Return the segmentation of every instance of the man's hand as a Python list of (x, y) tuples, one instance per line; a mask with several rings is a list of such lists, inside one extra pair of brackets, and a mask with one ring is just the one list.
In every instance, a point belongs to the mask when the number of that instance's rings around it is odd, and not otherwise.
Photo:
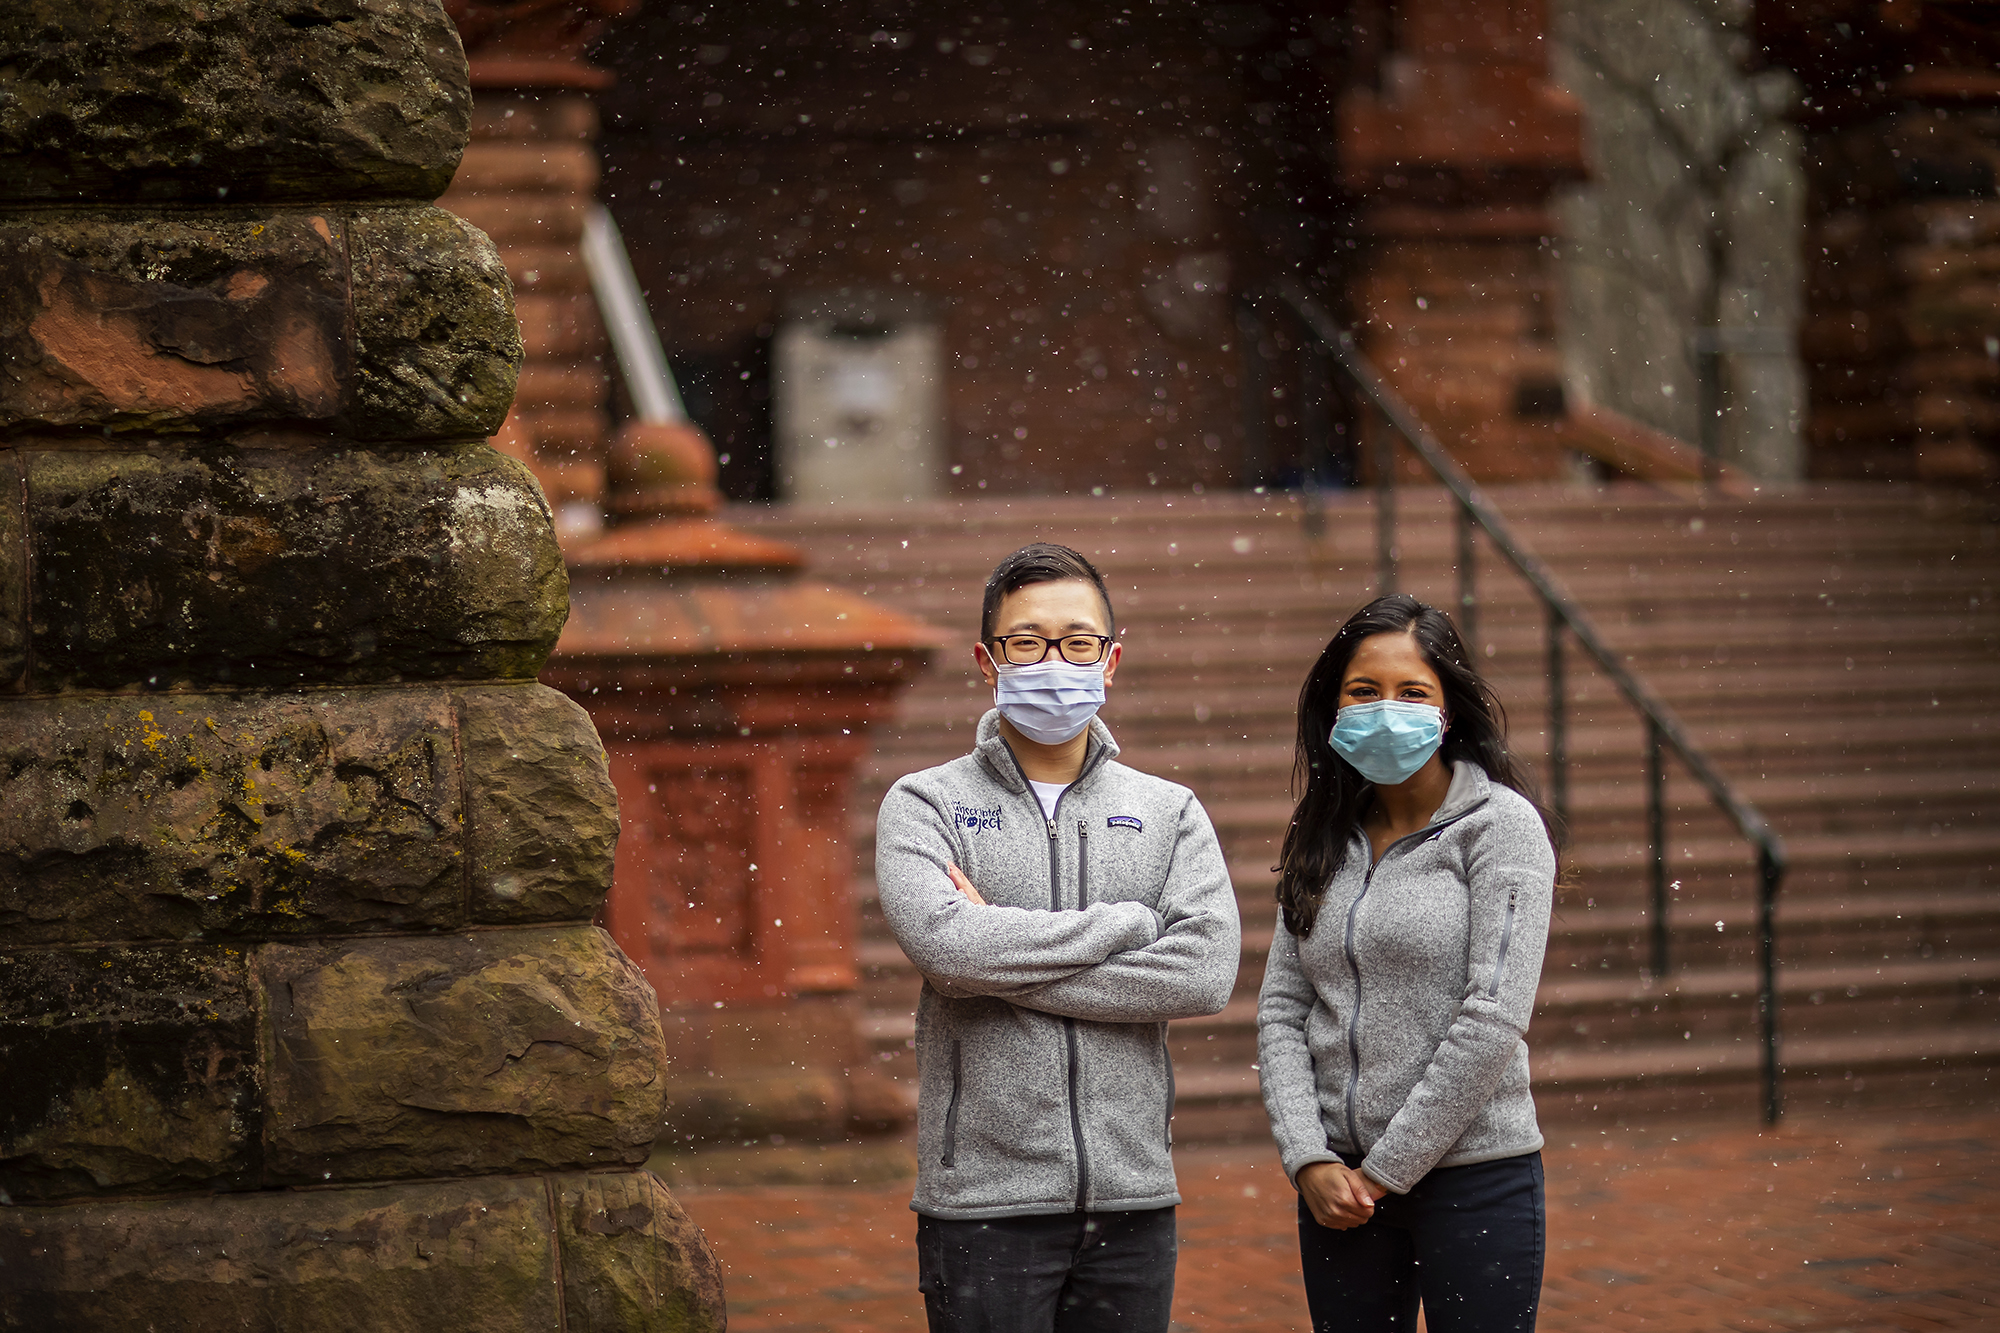
[(1297, 1177), (1299, 1190), (1316, 1222), (1329, 1229), (1344, 1230), (1360, 1226), (1373, 1218), (1376, 1200), (1387, 1194), (1388, 1190), (1361, 1171), (1352, 1169), (1339, 1162), (1317, 1162), (1302, 1168)]
[(976, 905), (987, 905), (986, 901), (977, 889), (956, 865), (948, 863), (947, 869), (952, 882), (959, 892)]

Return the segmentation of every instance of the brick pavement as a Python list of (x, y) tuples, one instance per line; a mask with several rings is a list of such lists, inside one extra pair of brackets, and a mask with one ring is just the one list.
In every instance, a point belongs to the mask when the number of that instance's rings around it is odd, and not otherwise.
[[(1541, 1328), (1546, 1331), (1810, 1333), (2000, 1329), (2000, 1114), (1889, 1116), (1796, 1117), (1774, 1131), (1716, 1121), (1594, 1130), (1565, 1126), (1549, 1143), (1550, 1251)], [(679, 1189), (725, 1266), (732, 1331), (817, 1333), (922, 1328), (922, 1303), (915, 1292), (907, 1182), (883, 1185)], [(1178, 1157), (1184, 1195), (1175, 1329), (1306, 1330), (1289, 1187), (1267, 1148), (1186, 1149)]]

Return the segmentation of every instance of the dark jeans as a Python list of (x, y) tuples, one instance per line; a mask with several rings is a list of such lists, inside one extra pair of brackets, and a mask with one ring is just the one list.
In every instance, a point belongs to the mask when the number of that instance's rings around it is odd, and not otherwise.
[(1303, 1274), (1314, 1333), (1415, 1333), (1420, 1298), (1428, 1333), (1531, 1333), (1535, 1326), (1546, 1250), (1542, 1155), (1535, 1153), (1483, 1163), (1432, 1170), (1406, 1195), (1388, 1194), (1377, 1202), (1375, 1216), (1357, 1228), (1339, 1231), (1318, 1225), (1301, 1197), (1299, 1213)]
[(1177, 1250), (1175, 1208), (1140, 1211), (1054, 1214), (983, 1220), (948, 1220), (919, 1215), (917, 1234), (919, 1289), (924, 1295), (930, 1333), (1167, 1333), (1169, 1325)]

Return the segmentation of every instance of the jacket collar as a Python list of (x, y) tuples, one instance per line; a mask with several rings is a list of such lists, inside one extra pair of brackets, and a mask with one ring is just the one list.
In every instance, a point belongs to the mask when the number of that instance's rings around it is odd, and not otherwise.
[(1481, 765), (1469, 760), (1458, 760), (1453, 763), (1453, 774), (1444, 800), (1429, 822), (1434, 825), (1455, 819), (1477, 807), (1490, 796), (1493, 785), (1492, 780)]
[[(1026, 792), (1021, 771), (999, 730), (1000, 714), (997, 708), (987, 710), (977, 726), (975, 751), (989, 771), (1005, 790), (1017, 793)], [(1093, 716), (1088, 727), (1090, 738), (1087, 747), (1082, 771), (1087, 773), (1099, 762), (1116, 758), (1121, 749), (1100, 718)]]

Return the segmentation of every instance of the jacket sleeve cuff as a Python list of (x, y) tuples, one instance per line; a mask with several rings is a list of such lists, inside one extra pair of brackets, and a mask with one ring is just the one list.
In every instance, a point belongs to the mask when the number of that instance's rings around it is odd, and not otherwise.
[(1388, 1163), (1379, 1161), (1376, 1154), (1371, 1154), (1365, 1157), (1358, 1169), (1394, 1193), (1400, 1195), (1407, 1194), (1415, 1182), (1403, 1183), (1398, 1174)]
[(1134, 901), (1126, 901), (1105, 905), (1117, 914), (1120, 924), (1130, 931), (1130, 943), (1123, 946), (1125, 950), (1142, 949), (1156, 942), (1164, 932), (1164, 920), (1159, 913), (1146, 904)]
[(1296, 1191), (1298, 1173), (1310, 1165), (1323, 1162), (1337, 1162), (1341, 1160), (1337, 1154), (1329, 1150), (1304, 1153), (1294, 1160), (1284, 1163), (1286, 1173)]

